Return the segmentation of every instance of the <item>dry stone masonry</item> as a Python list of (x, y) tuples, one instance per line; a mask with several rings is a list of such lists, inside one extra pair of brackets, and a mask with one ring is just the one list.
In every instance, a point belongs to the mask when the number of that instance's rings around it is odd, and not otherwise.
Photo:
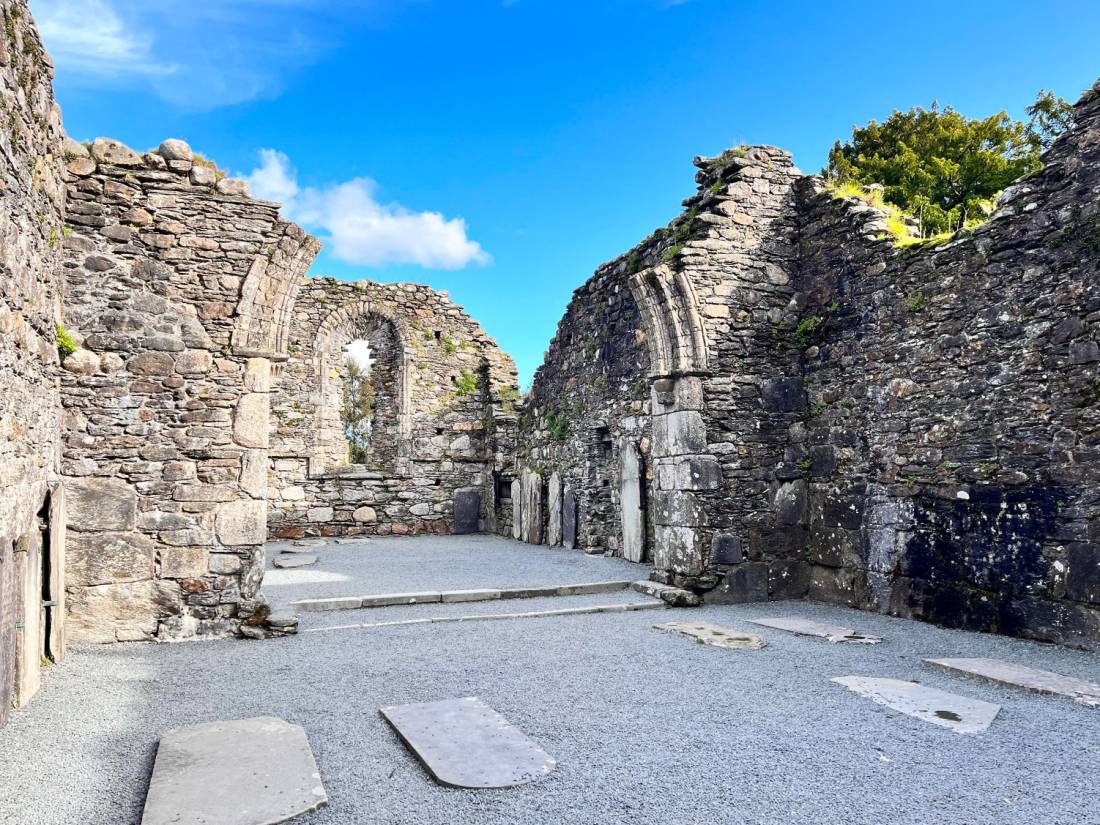
[[(511, 455), (519, 396), (514, 362), (445, 294), (416, 284), (349, 283), (321, 277), (308, 279), (299, 293), (289, 325), (287, 362), (280, 365), (273, 408), (270, 531), (276, 537), (473, 532), (496, 529), (494, 502), (497, 479)], [(367, 341), (371, 347), (372, 427), (365, 463), (352, 464), (340, 419), (345, 349), (352, 341)]]
[[(858, 200), (834, 199), (818, 178), (800, 175), (785, 152), (769, 147), (739, 147), (713, 159), (697, 158), (699, 189), (680, 218), (601, 270), (576, 292), (534, 383), (521, 423), (517, 459), (522, 505), (514, 535), (532, 542), (575, 530), (580, 547), (653, 562), (653, 578), (702, 592), (710, 602), (809, 597), (962, 627), (1089, 647), (1100, 645), (1100, 499), (1098, 495), (1098, 261), (1100, 257), (1100, 83), (1076, 104), (1076, 124), (1046, 153), (1044, 170), (1006, 190), (989, 224), (947, 243), (896, 247), (887, 234), (884, 213)], [(541, 510), (537, 487), (554, 476), (577, 505), (569, 514)], [(529, 525), (551, 519), (549, 530)]]
[(63, 496), (59, 475), (61, 409), (57, 384), (56, 326), (61, 317), (61, 281), (58, 260), (65, 196), (61, 170), (62, 121), (52, 93), (52, 67), (24, 3), (5, 0), (0, 4), (4, 27), (0, 35), (0, 242), (0, 725), (5, 722), (12, 704), (23, 706), (38, 688), (41, 659), (62, 657), (64, 535)]
[(97, 139), (88, 148), (70, 141), (65, 146), (68, 204), (63, 252), (66, 326), (79, 348), (64, 360), (61, 381), (65, 442), (62, 469), (70, 496), (67, 580), (70, 640), (92, 642), (217, 634), (234, 631), (241, 622), (262, 623), (265, 607), (259, 593), (264, 557), (272, 364), (282, 360), (279, 335), (303, 276), (320, 246), (313, 238), (278, 216), (278, 205), (251, 199), (242, 181), (221, 179), (179, 140), (166, 141), (154, 152), (140, 154), (112, 140)]
[[(66, 139), (52, 92), (52, 68), (23, 0), (0, 0), (0, 202), (0, 723), (38, 689), (41, 662), (62, 658), (65, 644), (294, 633), (295, 618), (273, 615), (261, 590), (266, 538), (484, 532), (624, 558), (653, 567), (646, 590), (672, 605), (813, 598), (961, 627), (1094, 648), (1100, 640), (1100, 83), (1077, 103), (1075, 125), (1046, 152), (1044, 169), (1006, 190), (989, 224), (944, 243), (895, 247), (880, 211), (859, 200), (837, 199), (774, 146), (739, 147), (696, 162), (698, 188), (678, 218), (602, 268), (575, 292), (526, 399), (519, 399), (514, 363), (447, 295), (424, 286), (306, 277), (320, 244), (177, 139), (143, 153), (108, 138), (82, 144)], [(369, 439), (352, 453), (341, 416), (348, 348), (366, 344), (370, 353)]]

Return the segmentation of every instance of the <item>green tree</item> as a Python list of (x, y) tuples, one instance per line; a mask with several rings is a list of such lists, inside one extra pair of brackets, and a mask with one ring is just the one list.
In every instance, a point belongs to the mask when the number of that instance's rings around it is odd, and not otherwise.
[(343, 379), (343, 401), (340, 412), (341, 424), (349, 445), (348, 461), (353, 464), (366, 463), (371, 434), (374, 400), (374, 391), (369, 376), (369, 372), (353, 359), (348, 359), (345, 364)]
[(959, 228), (972, 221), (981, 221), (992, 209), (992, 198), (1017, 178), (1040, 168), (1041, 138), (1003, 112), (983, 119), (968, 118), (948, 106), (942, 109), (935, 103), (928, 109), (917, 107), (905, 112), (896, 111), (881, 124), (875, 121), (854, 129), (850, 141), (837, 141), (830, 153), (825, 175), (834, 181), (883, 185), (883, 199), (916, 217), (924, 237)]
[(1062, 98), (1047, 90), (1040, 90), (1034, 103), (1029, 106), (1025, 110), (1029, 117), (1027, 128), (1029, 134), (1038, 141), (1043, 150), (1047, 149), (1059, 135), (1071, 127), (1074, 120), (1074, 107)]

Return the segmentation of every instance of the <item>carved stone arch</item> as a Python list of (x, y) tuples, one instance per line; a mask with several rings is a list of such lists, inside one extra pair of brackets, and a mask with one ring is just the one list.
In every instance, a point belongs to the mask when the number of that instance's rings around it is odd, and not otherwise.
[[(651, 454), (656, 487), (650, 499), (654, 522), (653, 567), (667, 574), (673, 582), (692, 586), (705, 573), (707, 561), (707, 494), (719, 486), (722, 469), (708, 448), (703, 382), (709, 371), (709, 357), (703, 321), (694, 289), (686, 274), (663, 265), (639, 271), (629, 281), (649, 340), (653, 444)], [(628, 544), (626, 513), (624, 509), (624, 547)]]
[(273, 248), (256, 256), (245, 278), (236, 310), (236, 321), (231, 340), (235, 353), (251, 357), (281, 356), (286, 353), (292, 310), (304, 277), (320, 248), (320, 243), (293, 224), (283, 222), (283, 234)]
[(706, 374), (709, 369), (709, 358), (705, 332), (694, 289), (687, 275), (664, 264), (635, 273), (630, 279), (630, 287), (641, 313), (643, 324), (650, 342), (651, 378)]
[(386, 419), (386, 431), (378, 433), (379, 455), (384, 469), (401, 473), (411, 453), (412, 417), (412, 381), (415, 351), (409, 347), (408, 331), (402, 319), (383, 306), (365, 298), (339, 307), (327, 315), (318, 326), (313, 345), (314, 365), (317, 377), (317, 396), (314, 400), (315, 417), (312, 462), (314, 473), (330, 471), (341, 462), (341, 452), (346, 445), (339, 430), (338, 413), (343, 391), (339, 379), (342, 368), (344, 348), (355, 339), (364, 338), (387, 351), (384, 364), (375, 367), (384, 375), (387, 388), (392, 394), (392, 420)]

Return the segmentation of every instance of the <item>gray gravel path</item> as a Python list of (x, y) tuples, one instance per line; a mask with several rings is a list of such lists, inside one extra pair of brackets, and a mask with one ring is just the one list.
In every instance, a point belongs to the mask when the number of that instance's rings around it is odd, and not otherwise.
[(647, 579), (651, 568), (620, 559), (587, 555), (580, 551), (530, 545), (497, 536), (478, 535), (371, 538), (352, 543), (310, 545), (310, 551), (319, 554), (318, 564), (294, 570), (272, 570), (270, 565), (286, 543), (269, 543), (264, 592), (278, 606), (301, 598), (435, 590), (451, 590), (493, 587), (536, 586), (611, 580)]
[[(0, 733), (0, 822), (16, 825), (124, 825), (138, 823), (159, 731), (180, 725), (269, 713), (306, 726), (331, 800), (331, 807), (298, 820), (305, 825), (514, 825), (576, 825), (746, 823), (777, 825), (1091, 825), (1100, 821), (1100, 713), (1065, 701), (957, 679), (919, 665), (926, 656), (992, 656), (1095, 680), (1100, 656), (808, 603), (771, 604), (313, 633), (267, 642), (225, 641), (171, 645), (126, 645), (78, 650), (51, 672), (42, 693)], [(510, 790), (464, 791), (436, 786), (377, 714), (381, 705), (478, 694), (558, 759), (559, 768), (541, 783)], [(981, 736), (963, 737), (874, 704), (827, 680), (845, 674), (900, 677), (1004, 705), (999, 719)], [(760, 634), (771, 644), (762, 652), (721, 650), (652, 629), (653, 623), (687, 616)], [(884, 636), (879, 646), (843, 646), (748, 625), (747, 618), (799, 615)]]

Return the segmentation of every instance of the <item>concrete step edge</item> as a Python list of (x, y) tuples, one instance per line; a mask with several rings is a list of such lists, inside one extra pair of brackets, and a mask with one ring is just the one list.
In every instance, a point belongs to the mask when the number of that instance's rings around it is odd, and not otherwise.
[(660, 601), (649, 601), (607, 605), (528, 612), (439, 617), (367, 623), (361, 623), (315, 628), (307, 628), (300, 631), (305, 633), (353, 629), (367, 629), (429, 624), (519, 619), (606, 613), (621, 613), (645, 610), (667, 609), (668, 605)]
[(623, 580), (560, 585), (512, 588), (490, 588), (463, 590), (347, 596), (299, 600), (290, 603), (290, 608), (307, 612), (316, 612), (359, 609), (430, 603), (453, 603), (513, 599), (574, 596), (616, 592), (629, 589), (635, 582)]

